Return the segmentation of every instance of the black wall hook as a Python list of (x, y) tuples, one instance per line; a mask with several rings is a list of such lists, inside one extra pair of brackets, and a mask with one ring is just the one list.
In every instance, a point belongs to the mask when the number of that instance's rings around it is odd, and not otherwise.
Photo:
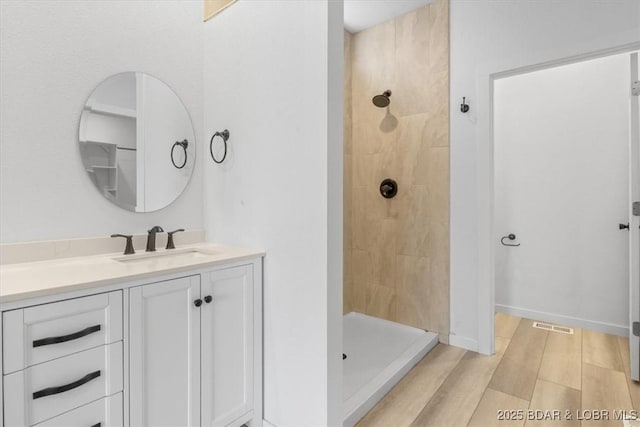
[(463, 97), (463, 100), (461, 105), (460, 106), (460, 110), (462, 113), (466, 113), (468, 112), (470, 108), (468, 104), (466, 102), (466, 97)]
[(520, 246), (520, 244), (509, 244), (504, 242), (506, 238), (512, 241), (516, 239), (516, 235), (514, 234), (510, 234), (506, 236), (503, 236), (501, 239), (501, 244), (505, 246), (516, 247)]

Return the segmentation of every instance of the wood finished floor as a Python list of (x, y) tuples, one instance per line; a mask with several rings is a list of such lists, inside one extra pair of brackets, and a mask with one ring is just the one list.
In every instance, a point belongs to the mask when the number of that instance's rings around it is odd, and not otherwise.
[[(532, 328), (533, 321), (498, 313), (496, 317), (496, 355), (484, 356), (440, 343), (419, 363), (358, 423), (356, 427), (451, 426), (489, 427), (494, 426), (624, 426), (622, 421), (577, 420), (576, 414), (581, 413), (583, 419), (589, 414), (588, 410), (607, 410), (612, 414), (614, 410), (640, 411), (640, 384), (629, 380), (628, 339), (577, 328), (572, 335)], [(526, 420), (529, 410), (560, 410), (563, 419), (542, 421)], [(525, 420), (497, 421), (498, 410), (523, 410)], [(572, 414), (573, 420), (565, 419), (566, 410)], [(640, 425), (636, 420), (632, 426)]]

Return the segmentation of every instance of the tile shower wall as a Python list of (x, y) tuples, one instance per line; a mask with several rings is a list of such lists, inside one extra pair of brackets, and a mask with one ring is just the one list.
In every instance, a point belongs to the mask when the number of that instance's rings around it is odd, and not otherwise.
[[(344, 311), (356, 311), (445, 334), (449, 331), (449, 6), (448, 0), (438, 0), (430, 5), (345, 38), (345, 55), (350, 66), (345, 66), (346, 88), (351, 87), (351, 100), (345, 93), (345, 199), (345, 254)], [(380, 181), (391, 177), (398, 182), (399, 192), (394, 199), (384, 199), (379, 192)], [(388, 108), (376, 108), (371, 101), (372, 97), (388, 89), (392, 91), (391, 102)]]
[(343, 237), (344, 241), (343, 252), (343, 272), (344, 276), (343, 285), (343, 310), (345, 314), (351, 311), (350, 296), (352, 293), (352, 279), (351, 256), (352, 252), (351, 248), (352, 234), (352, 186), (353, 182), (352, 175), (352, 74), (352, 49), (353, 35), (346, 30), (344, 33), (344, 54), (345, 58), (344, 65), (344, 117), (343, 124), (344, 128), (343, 139), (344, 149), (343, 166), (344, 170), (343, 177), (344, 181), (343, 196)]

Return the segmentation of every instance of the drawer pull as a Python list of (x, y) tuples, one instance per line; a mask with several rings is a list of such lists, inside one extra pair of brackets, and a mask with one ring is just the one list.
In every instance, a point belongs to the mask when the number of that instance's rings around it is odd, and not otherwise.
[(33, 400), (40, 398), (48, 396), (62, 393), (76, 388), (81, 386), (87, 383), (96, 378), (100, 377), (101, 373), (99, 370), (89, 374), (78, 380), (68, 384), (62, 386), (54, 387), (50, 387), (33, 393)]
[(65, 342), (77, 339), (101, 330), (101, 325), (96, 325), (87, 328), (83, 330), (64, 336), (54, 337), (45, 338), (33, 341), (33, 347), (36, 347), (54, 344)]
[(92, 427), (101, 427), (101, 423), (98, 423), (91, 426)]

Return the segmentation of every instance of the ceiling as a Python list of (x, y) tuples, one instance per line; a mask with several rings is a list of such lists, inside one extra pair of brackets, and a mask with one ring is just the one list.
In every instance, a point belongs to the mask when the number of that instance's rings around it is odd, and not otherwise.
[(344, 0), (344, 25), (346, 30), (350, 32), (355, 33), (380, 23), (384, 22), (433, 2), (435, 0)]

